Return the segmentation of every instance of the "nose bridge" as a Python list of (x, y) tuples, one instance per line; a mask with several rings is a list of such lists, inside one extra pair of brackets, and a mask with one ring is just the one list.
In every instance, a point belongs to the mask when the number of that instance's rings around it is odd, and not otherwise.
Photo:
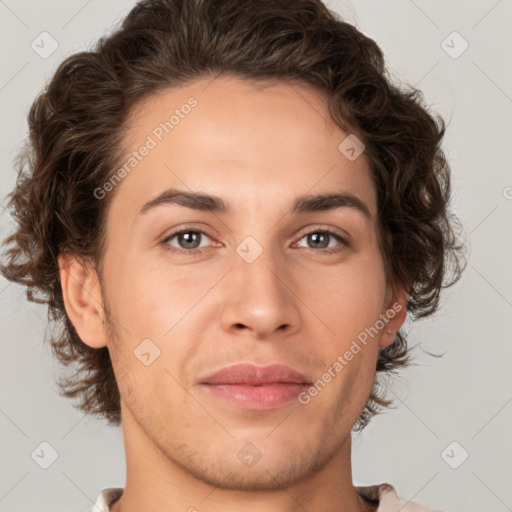
[(265, 336), (279, 328), (291, 330), (297, 327), (299, 320), (299, 315), (293, 296), (289, 288), (290, 284), (286, 282), (288, 273), (284, 267), (285, 262), (278, 250), (270, 246), (265, 247), (252, 237), (247, 237), (236, 247), (230, 279), (228, 297), (223, 309), (222, 318), (223, 326), (227, 329), (243, 326), (253, 331), (258, 336)]
[[(233, 271), (241, 286), (238, 290), (241, 293), (245, 293), (257, 300), (256, 293), (273, 296), (274, 300), (283, 299), (289, 299), (282, 280), (287, 273), (284, 267), (283, 259), (276, 249), (271, 246), (270, 242), (262, 246), (253, 236), (247, 236), (236, 248), (236, 256)], [(268, 237), (268, 241), (272, 237)]]

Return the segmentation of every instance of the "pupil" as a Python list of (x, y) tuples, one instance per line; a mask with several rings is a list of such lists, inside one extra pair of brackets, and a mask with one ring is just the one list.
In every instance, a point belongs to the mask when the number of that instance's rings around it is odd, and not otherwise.
[(314, 233), (309, 235), (309, 240), (314, 242), (313, 243), (319, 242), (317, 241), (321, 238), (323, 238), (324, 243), (320, 242), (320, 244), (317, 244), (317, 248), (319, 245), (323, 248), (327, 247), (329, 243), (325, 243), (327, 239), (327, 238), (326, 234), (320, 233)]
[(191, 232), (181, 233), (181, 241), (184, 241), (185, 247), (188, 248), (195, 248), (197, 245), (193, 247), (190, 247), (189, 243), (192, 243), (192, 245), (199, 240), (199, 233)]
[[(181, 239), (180, 243), (183, 242), (187, 248), (193, 248), (197, 247), (197, 243), (199, 239), (199, 233), (193, 232), (185, 232), (180, 235)], [(309, 242), (316, 246), (320, 246), (324, 248), (328, 246), (326, 234), (320, 233), (314, 233), (309, 235), (308, 236)], [(190, 245), (195, 246), (191, 247)]]

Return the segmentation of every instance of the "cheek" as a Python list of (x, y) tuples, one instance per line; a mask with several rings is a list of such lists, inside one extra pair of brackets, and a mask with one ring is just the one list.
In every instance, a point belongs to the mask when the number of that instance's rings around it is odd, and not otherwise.
[(170, 270), (163, 265), (157, 265), (142, 257), (126, 254), (116, 256), (112, 253), (109, 260), (108, 281), (109, 297), (112, 311), (116, 318), (134, 338), (154, 337), (162, 340), (170, 330), (188, 314), (193, 312), (194, 305), (199, 301), (204, 292), (201, 279), (197, 277), (186, 276), (179, 268)]
[[(176, 333), (186, 328), (193, 330), (197, 324), (218, 320), (218, 313), (222, 307), (223, 284), (217, 283), (225, 271), (223, 266), (213, 268), (203, 262), (193, 265), (172, 266), (164, 257), (149, 259), (136, 252), (125, 251), (118, 254), (111, 253), (108, 262), (108, 278), (113, 312), (118, 320), (135, 339), (153, 338), (165, 341), (175, 337)], [(383, 310), (385, 291), (384, 267), (376, 246), (370, 243), (366, 250), (352, 253), (337, 265), (321, 264), (317, 261), (298, 264), (292, 262), (284, 273), (291, 288), (302, 300), (295, 299), (297, 308), (303, 311), (306, 330), (313, 324), (305, 318), (312, 314), (329, 328), (324, 332), (338, 350), (339, 339), (348, 343), (360, 333), (375, 324)], [(213, 303), (206, 296), (214, 288), (216, 297)]]
[(325, 324), (334, 332), (337, 339), (349, 340), (356, 337), (366, 329), (372, 327), (384, 312), (386, 287), (383, 265), (377, 257), (366, 258), (360, 257), (351, 264), (341, 265), (337, 268), (333, 267), (316, 274), (315, 279), (308, 278), (302, 285), (302, 296), (307, 297), (307, 303)]

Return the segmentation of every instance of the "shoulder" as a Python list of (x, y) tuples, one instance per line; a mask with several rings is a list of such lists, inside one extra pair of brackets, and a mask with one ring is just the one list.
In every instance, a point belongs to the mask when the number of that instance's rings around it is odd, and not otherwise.
[(124, 488), (105, 488), (100, 492), (94, 505), (88, 512), (109, 512), (111, 504), (122, 495)]
[(415, 502), (400, 499), (395, 488), (391, 484), (385, 483), (375, 485), (367, 486), (355, 486), (356, 491), (368, 501), (369, 501), (379, 505), (375, 512), (441, 512), (441, 510), (429, 508)]

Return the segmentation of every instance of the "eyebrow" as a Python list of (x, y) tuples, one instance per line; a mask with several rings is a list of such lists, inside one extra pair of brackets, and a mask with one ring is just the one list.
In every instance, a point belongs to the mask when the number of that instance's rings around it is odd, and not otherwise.
[[(199, 192), (192, 192), (176, 189), (168, 189), (146, 203), (138, 210), (137, 217), (146, 213), (160, 205), (180, 205), (188, 208), (216, 213), (227, 213), (231, 210), (228, 205), (222, 198)], [(369, 208), (361, 199), (349, 192), (341, 192), (339, 193), (334, 193), (311, 195), (304, 195), (297, 198), (294, 203), (290, 213), (299, 213), (332, 210), (332, 209), (344, 207), (352, 208), (371, 220), (372, 216)]]

